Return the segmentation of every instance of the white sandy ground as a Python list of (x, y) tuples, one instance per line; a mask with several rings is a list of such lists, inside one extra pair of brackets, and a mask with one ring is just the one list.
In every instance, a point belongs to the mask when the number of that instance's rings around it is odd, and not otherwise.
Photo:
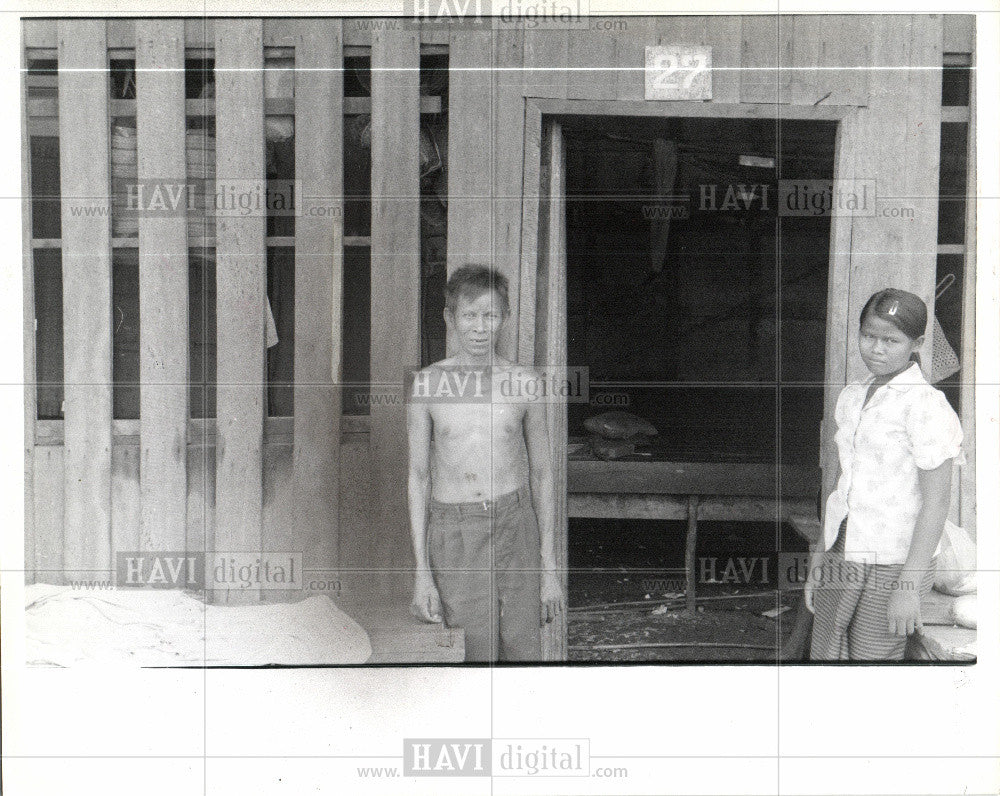
[(26, 663), (41, 666), (121, 665), (134, 666), (306, 664), (362, 664), (371, 656), (370, 640), (364, 629), (335, 605), (327, 595), (315, 595), (296, 603), (243, 606), (207, 605), (183, 592), (170, 590), (83, 592), (68, 587), (39, 584), (25, 586), (26, 622)]

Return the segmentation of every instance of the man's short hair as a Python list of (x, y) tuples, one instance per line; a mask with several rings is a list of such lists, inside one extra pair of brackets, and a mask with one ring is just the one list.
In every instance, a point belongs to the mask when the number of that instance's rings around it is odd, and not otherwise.
[(452, 313), (456, 312), (459, 296), (471, 301), (491, 290), (495, 291), (499, 298), (504, 316), (509, 315), (509, 288), (507, 278), (495, 269), (480, 264), (467, 264), (456, 269), (448, 279), (445, 289), (445, 306)]

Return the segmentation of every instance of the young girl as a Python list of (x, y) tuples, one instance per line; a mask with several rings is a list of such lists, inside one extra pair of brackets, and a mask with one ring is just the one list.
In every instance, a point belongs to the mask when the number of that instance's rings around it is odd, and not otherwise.
[(872, 295), (861, 312), (859, 346), (861, 356), (872, 375), (862, 383), (848, 385), (839, 396), (835, 412), (839, 473), (837, 487), (827, 500), (823, 538), (813, 553), (805, 593), (806, 605), (815, 615), (810, 658), (814, 660), (902, 660), (908, 635), (921, 629), (920, 600), (933, 583), (932, 559), (949, 509), (953, 461), (961, 456), (962, 431), (959, 420), (941, 392), (928, 384), (922, 374), (917, 351), (923, 343), (928, 313), (924, 302), (913, 293), (891, 288)]

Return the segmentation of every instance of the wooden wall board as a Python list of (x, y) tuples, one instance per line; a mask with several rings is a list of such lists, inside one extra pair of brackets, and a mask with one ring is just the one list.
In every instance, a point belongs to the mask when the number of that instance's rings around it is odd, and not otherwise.
[[(182, 550), (184, 546), (187, 486), (185, 441), (188, 412), (188, 281), (187, 222), (185, 213), (167, 212), (158, 215), (139, 213), (140, 425), (142, 470), (139, 476), (142, 497), (140, 543), (134, 550)], [(170, 190), (183, 181), (186, 173), (184, 83), (184, 35), (182, 19), (141, 19), (135, 23), (136, 67), (136, 139), (139, 181), (145, 190)]]
[[(262, 462), (264, 343), (263, 313), (265, 266), (265, 220), (261, 215), (239, 216), (218, 214), (216, 220), (217, 294), (217, 450), (215, 551), (254, 554), (262, 550)], [(219, 19), (215, 21), (216, 103), (216, 151), (218, 179), (237, 181), (251, 190), (264, 184), (263, 46), (261, 20)], [(232, 589), (213, 595), (222, 602), (253, 602), (260, 598), (257, 589)]]
[(447, 267), (449, 275), (462, 264), (469, 262), (489, 264), (493, 249), (493, 217), (494, 153), (497, 148), (493, 139), (495, 102), (491, 69), (493, 63), (494, 35), (493, 31), (474, 31), (452, 28), (449, 56), (448, 115), (448, 150)]
[(950, 14), (943, 14), (943, 51), (951, 53), (971, 53), (975, 51), (976, 17), (972, 14)]
[[(536, 343), (536, 362), (548, 368), (566, 367), (566, 270), (567, 266), (565, 157), (562, 126), (554, 121), (546, 134), (547, 140), (549, 174), (547, 204), (548, 222), (544, 253), (540, 252), (539, 280), (544, 286), (539, 292), (537, 312), (543, 320), (539, 327)], [(553, 508), (555, 564), (564, 596), (568, 600), (568, 549), (566, 440), (568, 436), (566, 402), (553, 401), (545, 405), (555, 503)], [(565, 613), (560, 613), (554, 620), (544, 626), (542, 632), (542, 655), (544, 660), (554, 661), (565, 660), (567, 652), (567, 626)]]
[[(820, 443), (820, 465), (822, 469), (822, 494), (824, 507), (826, 498), (835, 488), (839, 459), (834, 442), (835, 427), (834, 412), (839, 393), (846, 384), (852, 352), (847, 349), (851, 325), (854, 321), (849, 315), (849, 302), (844, 298), (850, 295), (850, 279), (852, 271), (852, 217), (845, 211), (834, 208), (832, 212), (827, 297), (824, 396), (824, 419), (821, 424)], [(838, 124), (835, 144), (834, 179), (850, 181), (854, 178), (859, 119), (864, 110), (855, 109)]]
[(165, 546), (153, 547), (144, 545), (140, 534), (142, 505), (140, 474), (141, 450), (137, 440), (130, 444), (120, 444), (116, 441), (112, 449), (111, 496), (112, 522), (112, 549), (114, 553), (126, 551), (179, 551), (184, 549), (184, 512), (170, 517), (171, 525), (180, 530), (180, 538), (176, 540), (164, 539), (159, 543)]
[(978, 192), (976, 138), (976, 99), (977, 73), (974, 68), (971, 75), (969, 135), (967, 173), (966, 238), (962, 313), (963, 323), (962, 350), (959, 354), (962, 370), (962, 387), (960, 413), (965, 438), (966, 464), (962, 466), (960, 473), (960, 524), (975, 536), (977, 528), (976, 504), (976, 432), (975, 411), (977, 396), (976, 355), (977, 255), (976, 232), (977, 226)]
[[(302, 549), (305, 566), (327, 568), (336, 565), (338, 540), (338, 497), (339, 429), (341, 409), (343, 258), (343, 83), (340, 70), (343, 64), (341, 19), (299, 20), (293, 24), (296, 66), (295, 85), (296, 176), (304, 204), (295, 220), (294, 449), (293, 467), (295, 544)], [(333, 213), (319, 212), (320, 208), (331, 208)]]
[[(420, 291), (419, 230), (419, 38), (415, 30), (383, 30), (372, 33), (372, 104), (371, 379), (373, 392), (401, 395), (405, 371), (420, 367), (419, 303)], [(380, 402), (371, 406), (371, 433), (373, 521), (367, 561), (373, 567), (404, 566), (412, 562), (407, 505), (407, 447), (405, 406)]]
[(34, 560), (25, 564), (33, 570), (34, 577), (33, 582), (60, 585), (65, 584), (65, 573), (64, 569), (66, 545), (64, 535), (64, 450), (62, 446), (37, 446), (31, 453), (33, 460), (33, 502), (26, 505), (25, 511), (33, 516), (34, 541)]
[(705, 44), (712, 46), (712, 103), (736, 103), (740, 102), (742, 45), (742, 18), (734, 15), (720, 15), (709, 17), (707, 22)]
[(110, 215), (87, 216), (87, 209), (110, 208), (109, 129), (106, 23), (102, 20), (79, 19), (58, 21), (60, 164), (62, 187), (62, 222), (65, 410), (64, 415), (64, 464), (65, 566), (69, 577), (102, 580), (111, 564), (111, 439), (112, 435), (111, 304), (111, 252)]
[(135, 49), (136, 41), (136, 30), (137, 22), (136, 18), (113, 17), (106, 20), (107, 47), (111, 50)]
[(570, 30), (549, 30), (533, 29), (524, 31), (524, 90), (527, 97), (567, 98), (568, 94), (568, 69)]
[(792, 59), (792, 26), (790, 18), (777, 15), (746, 16), (742, 20), (742, 34), (740, 86), (740, 102), (747, 103), (781, 104), (790, 102), (790, 87)]
[(27, 18), (22, 20), (22, 43), (24, 48), (37, 48), (56, 49), (58, 37), (57, 28), (58, 20), (42, 18)]
[[(862, 379), (868, 372), (856, 354), (859, 312), (870, 294), (889, 285), (910, 290), (923, 298), (932, 310), (936, 265), (937, 192), (940, 137), (940, 69), (928, 68), (941, 63), (941, 22), (939, 16), (909, 15), (900, 17), (874, 17), (872, 92), (881, 102), (858, 112), (855, 134), (855, 179), (876, 179), (876, 206), (871, 215), (853, 215), (851, 231), (851, 264), (847, 312), (848, 324), (848, 382)], [(875, 213), (890, 207), (913, 208), (914, 218), (880, 216)], [(929, 353), (932, 342), (929, 328), (924, 349)], [(931, 358), (925, 357), (925, 370)], [(896, 169), (886, 166), (898, 162)]]
[(619, 100), (643, 100), (645, 92), (645, 47), (656, 45), (658, 35), (655, 17), (627, 17), (628, 28), (627, 35), (618, 35), (615, 40), (616, 89), (615, 98)]
[[(28, 129), (27, 114), (22, 113), (20, 117), (22, 162), (21, 178), (22, 258), (22, 294), (23, 318), (22, 325), (23, 347), (24, 414), (23, 419), (24, 446), (23, 450), (24, 478), (23, 502), (24, 512), (24, 559), (25, 583), (35, 583), (36, 549), (36, 533), (34, 511), (34, 463), (35, 429), (37, 413), (35, 338), (34, 263), (34, 252), (32, 246), (32, 205), (31, 172), (29, 159), (30, 145)], [(26, 50), (22, 47), (20, 57), (21, 72), (20, 89), (22, 106), (27, 107), (27, 63)], [(22, 23), (22, 38), (24, 35), (24, 23)]]
[[(278, 443), (265, 443), (263, 447), (262, 549), (272, 551), (286, 551), (290, 554), (302, 554), (302, 579), (313, 576), (333, 567), (335, 562), (327, 556), (319, 556), (316, 545), (324, 542), (315, 538), (315, 533), (301, 527), (297, 519), (301, 514), (301, 509), (297, 504), (300, 491), (294, 472), (293, 445), (291, 440)], [(298, 588), (293, 590), (270, 589), (261, 592), (261, 600), (265, 602), (280, 602), (295, 601), (303, 598), (303, 590)]]
[(371, 542), (371, 530), (374, 526), (371, 495), (371, 457), (369, 447), (369, 436), (366, 432), (344, 434), (340, 447), (339, 464), (339, 523), (340, 533), (339, 564), (343, 567), (361, 567), (368, 559), (368, 549)]
[(857, 15), (797, 15), (790, 18), (793, 29), (793, 56), (790, 103), (801, 105), (815, 105), (821, 103), (832, 105), (868, 105), (868, 97), (872, 39), (871, 18)]
[(546, 231), (547, 215), (543, 211), (542, 193), (549, 179), (542, 166), (542, 112), (538, 103), (529, 100), (526, 104), (524, 130), (523, 191), (520, 242), (521, 257), (520, 270), (520, 307), (518, 317), (518, 361), (523, 364), (533, 364), (535, 360), (536, 318), (539, 245)]
[(494, 163), (493, 212), (493, 266), (508, 278), (511, 314), (501, 332), (498, 350), (502, 356), (512, 359), (517, 357), (518, 320), (520, 312), (520, 225), (521, 221), (525, 106), (523, 61), (524, 40), (520, 30), (501, 29), (497, 32), (494, 56), (495, 70), (493, 74), (495, 98), (494, 126), (491, 131)]
[(619, 39), (629, 33), (604, 28), (597, 23), (598, 19), (612, 21), (618, 18), (608, 17), (594, 17), (587, 28), (572, 28), (568, 33), (567, 64), (568, 68), (566, 96), (570, 98), (615, 99), (617, 95), (617, 82), (616, 55)]
[(211, 447), (200, 443), (194, 443), (187, 448), (187, 493), (185, 550), (207, 554), (214, 548), (215, 502), (216, 454), (214, 443)]

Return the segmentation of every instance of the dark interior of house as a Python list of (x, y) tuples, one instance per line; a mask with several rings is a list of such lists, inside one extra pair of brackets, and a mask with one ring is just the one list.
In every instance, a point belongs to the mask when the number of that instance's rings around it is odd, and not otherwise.
[(652, 455), (700, 461), (773, 460), (779, 448), (784, 459), (816, 464), (822, 416), (830, 215), (786, 217), (778, 214), (778, 180), (831, 179), (833, 172), (835, 123), (740, 119), (577, 117), (566, 123), (568, 363), (590, 368), (591, 404), (571, 403), (569, 409), (570, 436), (586, 434), (582, 421), (605, 408), (626, 410), (650, 420), (660, 433), (652, 442)]

